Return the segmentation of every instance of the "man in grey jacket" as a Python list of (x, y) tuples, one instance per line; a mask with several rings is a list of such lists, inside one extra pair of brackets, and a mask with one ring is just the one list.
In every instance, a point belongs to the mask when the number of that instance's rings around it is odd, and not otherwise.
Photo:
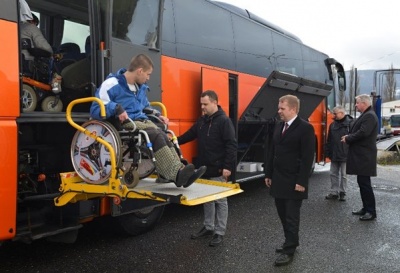
[[(32, 15), (32, 20), (29, 20), (20, 22), (20, 31), (21, 39), (29, 39), (33, 48), (43, 49), (42, 50), (48, 53), (48, 56), (52, 56), (50, 55), (54, 53), (53, 52), (52, 48), (43, 35), (40, 29), (37, 27), (39, 23), (39, 19), (33, 14)], [(33, 56), (25, 49), (23, 49), (22, 52), (24, 54), (25, 60), (30, 61), (34, 60), (34, 56)]]
[(353, 119), (352, 117), (346, 114), (345, 110), (342, 106), (338, 106), (332, 109), (334, 117), (334, 121), (330, 124), (326, 146), (326, 155), (330, 158), (331, 162), (330, 170), (331, 188), (330, 192), (325, 198), (329, 200), (336, 200), (339, 198), (340, 201), (345, 201), (345, 197), (347, 185), (346, 164), (348, 149), (348, 144), (341, 142), (341, 137), (349, 133), (351, 123)]

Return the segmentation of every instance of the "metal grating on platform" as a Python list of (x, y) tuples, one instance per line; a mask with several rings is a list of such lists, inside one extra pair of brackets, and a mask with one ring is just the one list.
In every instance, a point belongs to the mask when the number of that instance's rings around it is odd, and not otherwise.
[[(156, 183), (154, 178), (147, 178), (140, 181), (138, 185), (133, 190), (142, 191), (140, 190), (150, 191), (154, 193), (166, 194), (167, 195), (176, 196), (183, 195), (188, 201), (215, 195), (221, 194), (232, 190), (232, 187), (227, 187), (215, 185), (207, 184), (207, 182), (213, 183), (217, 183), (219, 182), (201, 179), (200, 179), (187, 188), (180, 187), (176, 187), (174, 183)], [(231, 186), (231, 184), (224, 183), (228, 186)], [(222, 182), (218, 184), (223, 184)]]

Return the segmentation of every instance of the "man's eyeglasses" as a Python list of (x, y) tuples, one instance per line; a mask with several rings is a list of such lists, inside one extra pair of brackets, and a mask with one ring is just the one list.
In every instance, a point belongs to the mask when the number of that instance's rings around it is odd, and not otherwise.
[(333, 113), (334, 116), (335, 114), (335, 116), (341, 113), (342, 112), (336, 112), (338, 113)]

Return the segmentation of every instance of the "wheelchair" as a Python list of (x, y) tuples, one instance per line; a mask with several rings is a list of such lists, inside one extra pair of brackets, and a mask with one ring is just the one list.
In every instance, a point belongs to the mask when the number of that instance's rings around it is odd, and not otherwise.
[(41, 107), (44, 112), (61, 112), (63, 105), (59, 95), (61, 88), (54, 88), (53, 81), (59, 84), (60, 79), (58, 71), (55, 68), (55, 63), (59, 62), (62, 57), (60, 54), (52, 54), (44, 50), (37, 48), (33, 48), (30, 40), (25, 38), (21, 42), (21, 48), (28, 51), (34, 58), (34, 60), (25, 60), (24, 54), (22, 54), (23, 62), (22, 60), (23, 68), (22, 75), (23, 87), (21, 99), (22, 101), (22, 108), (23, 112), (30, 112), (35, 111), (38, 103), (41, 102)]
[[(89, 131), (96, 136), (101, 138), (106, 141), (112, 146), (116, 153), (117, 173), (122, 173), (120, 178), (122, 183), (128, 187), (133, 188), (137, 186), (140, 180), (156, 173), (155, 160), (152, 144), (146, 131), (137, 129), (135, 124), (130, 118), (129, 121), (134, 125), (132, 130), (125, 129), (115, 120), (102, 121), (96, 120), (90, 120), (82, 125), (84, 129)], [(73, 166), (76, 172), (86, 183), (99, 185), (107, 182), (111, 174), (111, 164), (110, 153), (103, 145), (78, 130), (72, 139), (71, 150), (71, 157)], [(161, 124), (162, 129), (170, 138), (182, 162), (187, 164), (186, 160), (184, 160), (176, 137), (173, 131), (169, 130)], [(156, 182), (169, 182), (158, 176)], [(150, 116), (151, 121), (159, 119), (154, 116)]]

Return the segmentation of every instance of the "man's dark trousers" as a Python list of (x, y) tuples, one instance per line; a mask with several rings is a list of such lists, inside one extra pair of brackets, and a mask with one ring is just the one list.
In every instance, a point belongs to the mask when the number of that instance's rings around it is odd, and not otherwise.
[(293, 255), (297, 246), (299, 245), (299, 234), (300, 214), (300, 210), (302, 203), (302, 199), (284, 199), (276, 198), (275, 203), (277, 210), (279, 216), (283, 227), (285, 238), (285, 242), (282, 247), (283, 247), (283, 253), (290, 254), (288, 255)]
[(357, 180), (360, 190), (361, 197), (363, 205), (363, 209), (367, 212), (372, 213), (370, 214), (376, 215), (376, 211), (375, 198), (373, 190), (371, 185), (371, 181), (370, 176), (357, 175)]

